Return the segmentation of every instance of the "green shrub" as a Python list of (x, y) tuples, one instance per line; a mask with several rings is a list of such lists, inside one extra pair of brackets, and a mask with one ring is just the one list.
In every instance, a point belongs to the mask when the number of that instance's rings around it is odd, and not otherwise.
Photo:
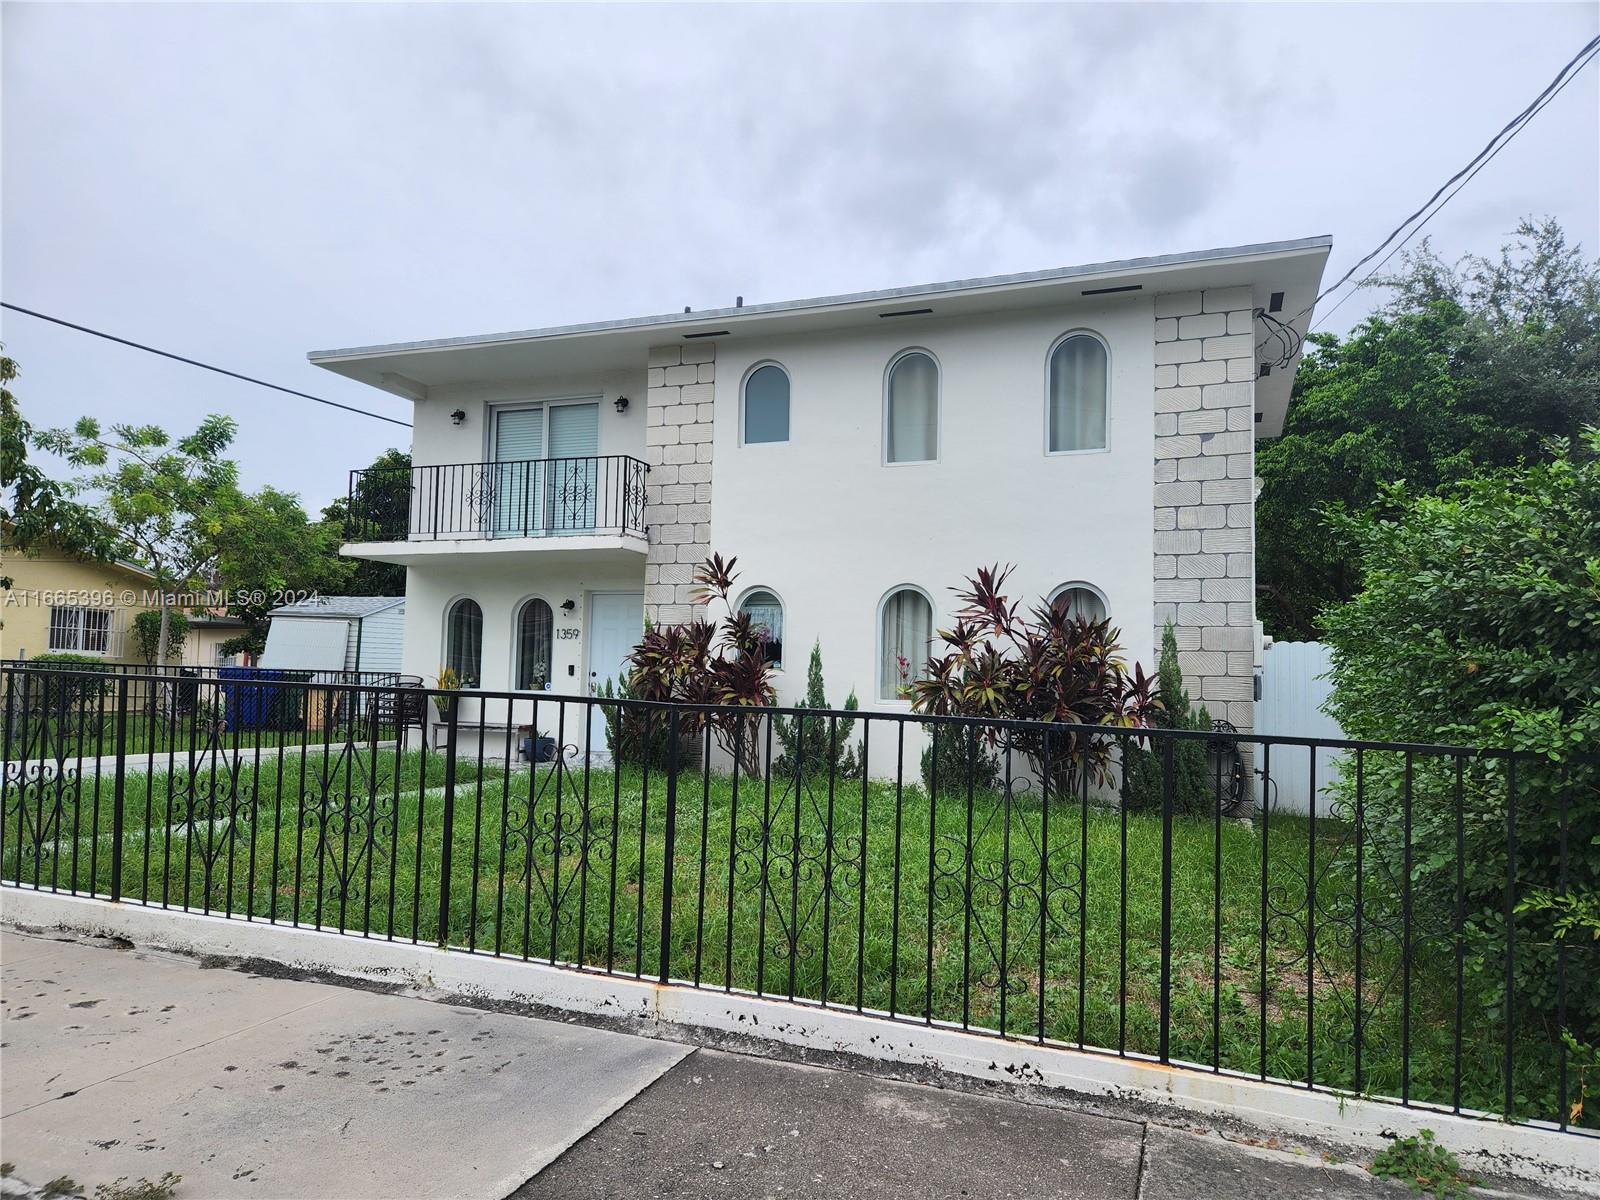
[(996, 791), (1001, 784), (1002, 772), (998, 755), (990, 748), (982, 730), (975, 726), (933, 725), (928, 727), (930, 739), (921, 756), (920, 771), (924, 789), (932, 796), (936, 783), (938, 795), (966, 797), (970, 778), (973, 791)]
[[(1359, 549), (1364, 589), (1323, 616), (1332, 650), (1332, 713), (1351, 738), (1457, 744), (1522, 752), (1515, 765), (1516, 895), (1540, 891), (1594, 892), (1600, 881), (1600, 694), (1600, 460), (1600, 431), (1589, 430), (1577, 450), (1561, 444), (1549, 463), (1482, 477), (1435, 496), (1413, 496), (1400, 484), (1385, 490), (1383, 511), (1336, 521)], [(1451, 928), (1456, 910), (1457, 830), (1455, 759), (1417, 754), (1408, 777), (1402, 755), (1367, 754), (1364, 799), (1369, 851), (1380, 866), (1369, 879), (1403, 880), (1405, 812), (1410, 795), (1413, 901), (1419, 928)], [(1505, 999), (1509, 768), (1505, 759), (1463, 759), (1460, 802), (1462, 893), (1468, 974), (1482, 1012), (1497, 1013)], [(1556, 916), (1536, 909), (1517, 919), (1514, 1014), (1525, 1029), (1553, 1025), (1558, 991)], [(1600, 957), (1593, 943), (1566, 953), (1567, 1011), (1571, 1036), (1593, 1045), (1600, 1035)], [(1340, 781), (1346, 807), (1354, 799), (1349, 771)]]
[(86, 678), (85, 673), (108, 675), (115, 669), (99, 657), (67, 652), (39, 654), (26, 662), (31, 667), (58, 667), (63, 672), (34, 675), (15, 674), (14, 680), (26, 679), (26, 694), (35, 707), (46, 703), (53, 710), (62, 705), (70, 707), (84, 700), (92, 700), (107, 692), (112, 684), (110, 679)]
[[(1159, 728), (1210, 730), (1213, 722), (1205, 706), (1193, 709), (1183, 681), (1175, 630), (1170, 621), (1164, 627), (1158, 669), (1158, 693), (1162, 705), (1152, 713), (1151, 724)], [(1174, 768), (1174, 811), (1185, 814), (1209, 813), (1219, 801), (1214, 768), (1210, 764), (1206, 743), (1199, 739), (1175, 739), (1173, 748)], [(1123, 772), (1121, 786), (1122, 804), (1133, 811), (1159, 811), (1162, 805), (1164, 747), (1159, 739), (1146, 749), (1129, 740), (1122, 747)]]
[[(777, 774), (793, 774), (797, 760), (805, 773), (832, 774), (842, 778), (860, 778), (861, 768), (852, 734), (855, 722), (851, 719), (838, 718), (831, 723), (826, 717), (804, 720), (779, 715), (774, 718), (774, 736), (780, 748), (772, 769)], [(806, 695), (792, 707), (811, 710), (830, 710), (834, 707), (827, 700), (819, 641), (814, 643), (808, 666)], [(857, 711), (860, 705), (853, 689), (846, 698), (842, 707), (844, 711)]]

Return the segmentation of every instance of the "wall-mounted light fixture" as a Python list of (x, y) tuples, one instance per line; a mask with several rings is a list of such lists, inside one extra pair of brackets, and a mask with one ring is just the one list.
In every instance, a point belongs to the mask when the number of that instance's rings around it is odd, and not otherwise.
[(467, 415), (464, 409), (457, 409), (451, 412), (450, 417), (452, 425), (457, 426), (464, 425)]
[(563, 612), (570, 614), (574, 611), (576, 606), (575, 601), (571, 599), (566, 599), (560, 606)]
[(615, 411), (619, 414), (626, 413), (630, 403), (628, 397), (619, 395), (614, 402)]

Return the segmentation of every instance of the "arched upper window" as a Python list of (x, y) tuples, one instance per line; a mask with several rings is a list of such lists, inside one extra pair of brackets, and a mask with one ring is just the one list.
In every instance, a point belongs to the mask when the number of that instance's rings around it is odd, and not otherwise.
[(1051, 352), (1048, 371), (1048, 449), (1051, 453), (1103, 449), (1107, 446), (1108, 360), (1105, 345), (1097, 338), (1084, 333), (1064, 337)]
[(745, 380), (743, 399), (743, 441), (747, 444), (757, 443), (786, 442), (789, 437), (790, 381), (782, 367), (769, 363), (757, 367)]
[(903, 699), (905, 691), (911, 684), (925, 676), (933, 633), (932, 607), (927, 597), (916, 588), (902, 587), (890, 593), (884, 600), (881, 612), (880, 636), (879, 697), (886, 700)]
[(939, 367), (927, 352), (913, 350), (901, 354), (890, 367), (886, 383), (885, 457), (888, 463), (934, 461), (939, 455)]
[(483, 620), (482, 611), (477, 602), (469, 598), (462, 598), (452, 604), (446, 616), (446, 644), (445, 665), (456, 673), (460, 686), (471, 688), (479, 686), (481, 678), (482, 638)]
[(782, 602), (775, 593), (767, 589), (759, 588), (748, 592), (740, 602), (739, 609), (750, 616), (753, 624), (763, 629), (766, 635), (765, 656), (767, 663), (775, 667), (783, 666), (784, 612)]
[(544, 690), (551, 679), (552, 666), (553, 613), (547, 601), (533, 597), (522, 605), (518, 614), (515, 645), (517, 653), (515, 687), (519, 690)]
[(1097, 589), (1082, 583), (1061, 585), (1051, 596), (1051, 608), (1074, 619), (1081, 618), (1094, 623), (1106, 619), (1108, 611), (1105, 599)]

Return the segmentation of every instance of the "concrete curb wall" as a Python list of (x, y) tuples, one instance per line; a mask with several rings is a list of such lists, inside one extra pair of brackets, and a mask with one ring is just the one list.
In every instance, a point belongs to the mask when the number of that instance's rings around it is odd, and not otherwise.
[(191, 955), (271, 960), (294, 970), (444, 994), (491, 1004), (557, 1010), (627, 1023), (635, 1033), (691, 1041), (699, 1034), (799, 1048), (809, 1053), (909, 1067), (920, 1073), (1037, 1089), (1058, 1099), (1078, 1098), (1105, 1112), (1183, 1126), (1198, 1124), (1370, 1153), (1394, 1137), (1429, 1128), (1472, 1170), (1600, 1194), (1600, 1140), (1541, 1127), (1510, 1125), (1489, 1117), (1458, 1116), (1127, 1058), (1007, 1041), (948, 1028), (887, 1021), (849, 1011), (614, 977), (422, 946), (6, 887), (0, 890), (0, 921), (23, 927), (120, 938), (142, 945)]

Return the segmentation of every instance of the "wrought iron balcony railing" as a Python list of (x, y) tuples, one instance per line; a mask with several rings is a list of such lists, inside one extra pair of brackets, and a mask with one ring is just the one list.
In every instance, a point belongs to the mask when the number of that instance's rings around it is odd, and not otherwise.
[(345, 536), (352, 541), (413, 541), (576, 536), (602, 534), (645, 535), (645, 462), (626, 456), (600, 456), (356, 470), (351, 472)]

